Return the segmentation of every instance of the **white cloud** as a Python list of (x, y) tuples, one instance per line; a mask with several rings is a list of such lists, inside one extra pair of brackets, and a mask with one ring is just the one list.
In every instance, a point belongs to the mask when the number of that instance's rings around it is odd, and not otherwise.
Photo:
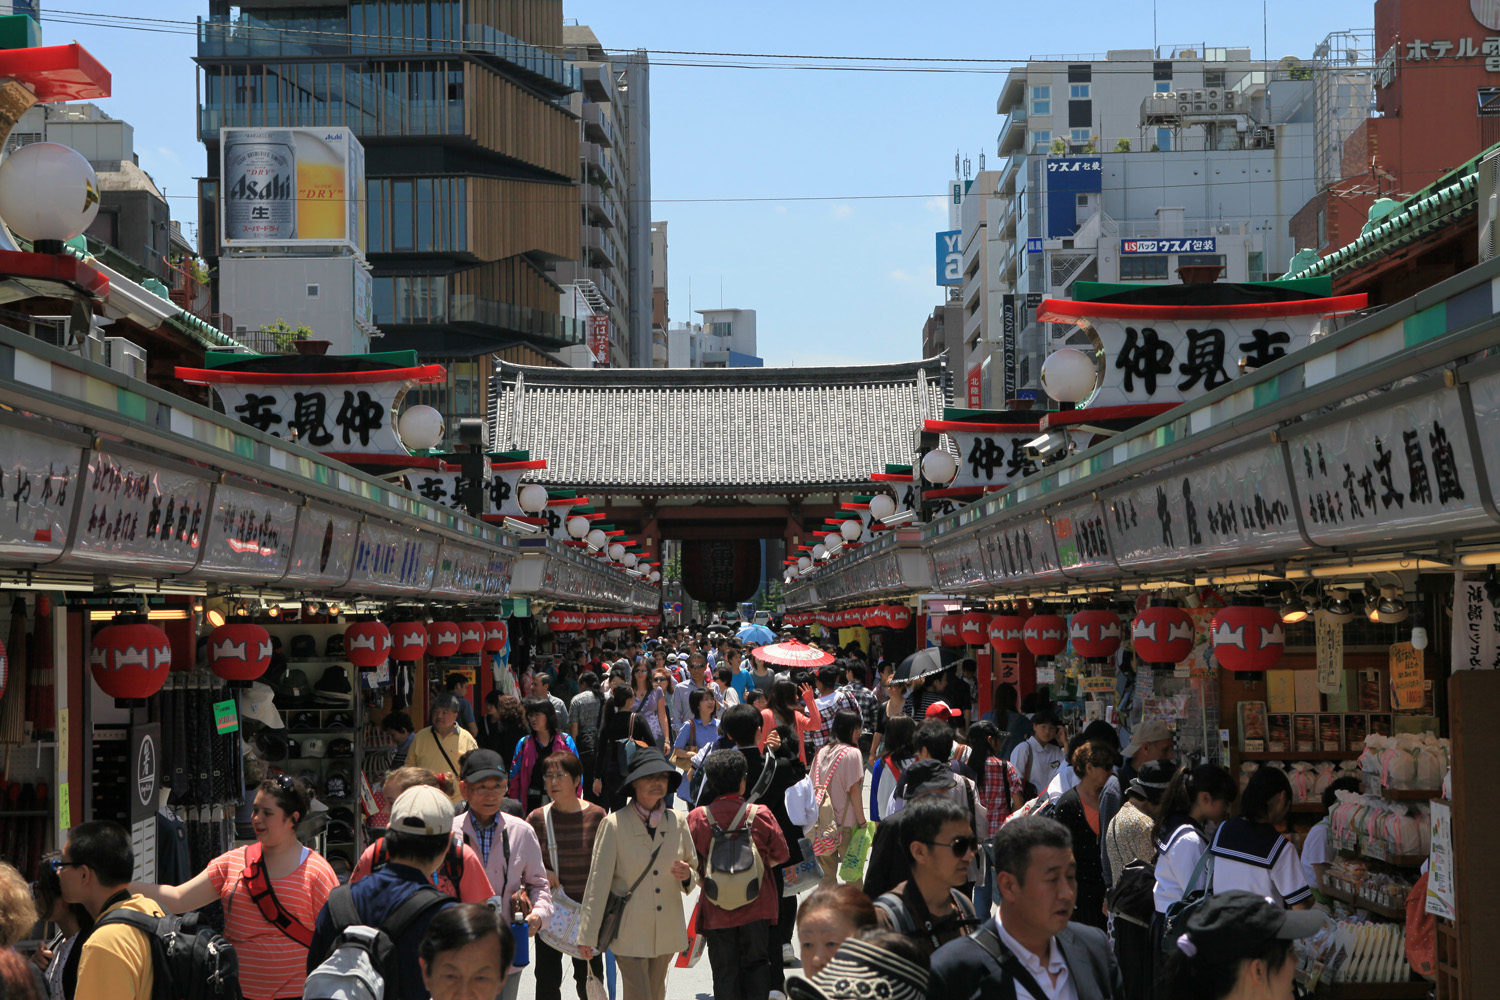
[(159, 146), (156, 150), (157, 154), (167, 161), (175, 165), (180, 165), (181, 161), (177, 153), (170, 148)]
[(888, 277), (893, 280), (905, 282), (911, 282), (916, 280), (915, 276), (899, 268), (889, 272)]
[(831, 214), (834, 219), (843, 220), (851, 218), (854, 213), (852, 206), (845, 204), (840, 204), (832, 207)]
[(923, 204), (925, 209), (931, 213), (940, 217), (946, 220), (948, 213), (948, 203), (946, 198), (940, 197), (935, 197), (926, 200)]
[(783, 215), (787, 214), (789, 210), (787, 206), (783, 205), (774, 205), (773, 211), (777, 214)]

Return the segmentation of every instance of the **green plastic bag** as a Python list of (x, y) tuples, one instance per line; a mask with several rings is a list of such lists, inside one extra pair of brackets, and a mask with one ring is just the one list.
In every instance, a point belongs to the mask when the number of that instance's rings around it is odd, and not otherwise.
[(853, 882), (862, 879), (873, 839), (876, 822), (868, 822), (854, 829), (849, 845), (843, 856), (838, 876), (844, 881)]

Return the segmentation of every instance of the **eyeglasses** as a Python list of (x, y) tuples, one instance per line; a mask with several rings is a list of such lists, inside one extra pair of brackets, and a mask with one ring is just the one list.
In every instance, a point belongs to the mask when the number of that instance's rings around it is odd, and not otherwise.
[(543, 774), (544, 781), (555, 781), (570, 782), (574, 779), (565, 771), (549, 771)]
[(930, 846), (948, 848), (959, 858), (973, 853), (978, 849), (979, 839), (973, 836), (960, 836), (947, 843), (931, 841), (923, 841)]
[(84, 863), (66, 861), (59, 857), (50, 859), (49, 864), (54, 873), (60, 873), (61, 869), (69, 867), (87, 867)]

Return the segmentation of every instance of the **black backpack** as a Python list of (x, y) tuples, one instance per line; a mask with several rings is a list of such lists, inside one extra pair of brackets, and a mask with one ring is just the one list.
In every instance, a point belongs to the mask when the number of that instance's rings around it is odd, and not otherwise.
[[(929, 922), (926, 927), (918, 926), (916, 919), (910, 911), (900, 893), (893, 890), (883, 894), (874, 901), (874, 906), (885, 914), (893, 929), (898, 933), (915, 940), (925, 934), (931, 936), (934, 949), (938, 946), (935, 935), (940, 928)], [(972, 902), (958, 889), (949, 889), (959, 913), (955, 922), (958, 927), (972, 927), (981, 923), (975, 912)]]
[(120, 908), (105, 914), (94, 926), (98, 927), (113, 923), (125, 924), (143, 932), (150, 942), (153, 967), (153, 1000), (241, 1000), (237, 955), (234, 947), (211, 927), (200, 924), (200, 914), (154, 916), (139, 911)]

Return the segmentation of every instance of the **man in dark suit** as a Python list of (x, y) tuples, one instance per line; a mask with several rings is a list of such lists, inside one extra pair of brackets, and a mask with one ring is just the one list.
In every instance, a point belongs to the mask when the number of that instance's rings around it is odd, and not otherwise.
[(1023, 817), (1003, 825), (993, 840), (997, 884), (1001, 897), (1001, 913), (973, 934), (946, 943), (933, 954), (931, 996), (957, 1000), (1124, 1000), (1123, 983), (1105, 932), (1070, 920), (1076, 898), (1076, 871), (1070, 834), (1062, 824), (1045, 817)]

